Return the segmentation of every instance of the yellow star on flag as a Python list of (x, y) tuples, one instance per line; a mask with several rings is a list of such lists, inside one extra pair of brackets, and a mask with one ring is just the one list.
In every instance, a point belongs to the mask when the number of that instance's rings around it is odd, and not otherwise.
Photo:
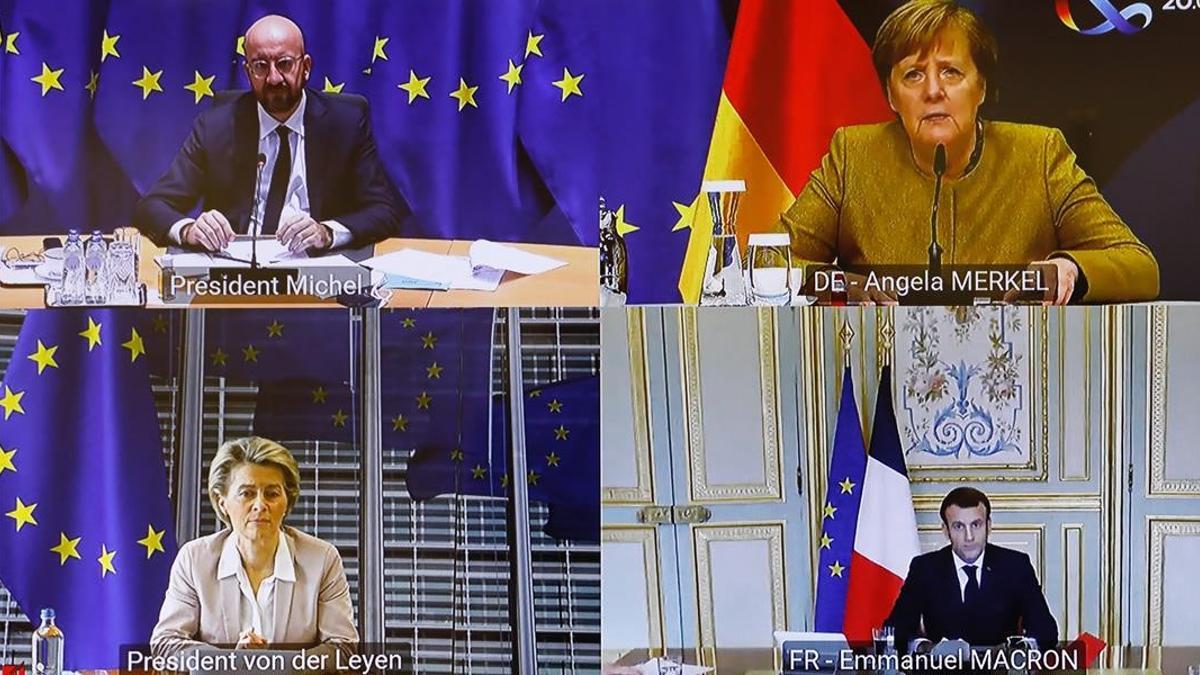
[(827, 502), (823, 509), (823, 519), (828, 518), (832, 519), (837, 509)]
[(6, 515), (14, 520), (16, 524), (16, 531), (20, 531), (25, 524), (31, 524), (36, 526), (38, 524), (36, 520), (33, 516), (34, 509), (38, 506), (36, 503), (27, 505), (18, 497), (16, 501), (15, 509), (6, 513)]
[(268, 333), (268, 337), (282, 337), (284, 325), (273, 319), (272, 323), (267, 326)]
[(219, 347), (211, 356), (212, 361), (214, 366), (225, 366), (228, 355)]
[(168, 323), (166, 317), (161, 314), (156, 314), (153, 319), (153, 328), (155, 332), (163, 333), (167, 333)]
[(422, 336), (422, 349), (434, 349), (438, 338), (431, 331), (424, 336)]
[(545, 35), (535, 35), (529, 30), (527, 37), (527, 41), (525, 53), (526, 60), (531, 54), (541, 57), (543, 55), (540, 49), (540, 42), (544, 39)]
[(245, 51), (244, 46), (245, 40), (245, 36), (238, 36), (236, 43), (235, 52), (240, 56), (245, 56)]
[(58, 348), (57, 346), (45, 347), (41, 340), (37, 340), (37, 351), (33, 354), (28, 355), (27, 358), (37, 363), (38, 367), (37, 373), (40, 375), (46, 367), (59, 368), (54, 358), (54, 355)]
[(97, 324), (89, 315), (87, 329), (77, 334), (87, 339), (89, 344), (88, 351), (92, 351), (96, 345), (102, 344), (101, 333), (102, 324)]
[(541, 476), (535, 471), (532, 470), (528, 472), (528, 483), (536, 487)]
[(146, 556), (149, 560), (155, 551), (166, 553), (162, 544), (162, 539), (166, 531), (155, 531), (152, 525), (148, 525), (148, 532), (146, 536), (136, 542), (146, 548), (147, 554)]
[(515, 86), (522, 84), (521, 73), (525, 64), (515, 65), (513, 61), (509, 58), (508, 63), (508, 69), (506, 73), (499, 76), (500, 79), (508, 84), (507, 93), (511, 94)]
[(194, 103), (198, 105), (205, 96), (213, 97), (214, 93), (212, 87), (213, 82), (215, 79), (215, 75), (204, 78), (199, 71), (194, 71), (194, 82), (183, 87), (194, 94)]
[(528, 393), (530, 398), (540, 397), (542, 393), (543, 392), (539, 389), (534, 389), (536, 390), (532, 390)]
[(463, 78), (460, 77), (460, 83), (458, 89), (451, 93), (450, 96), (458, 101), (458, 111), (462, 112), (467, 105), (478, 108), (477, 104), (474, 97), (479, 86), (469, 87)]
[(825, 549), (830, 548), (833, 540), (827, 533), (823, 533), (820, 542), (820, 548)]
[(132, 82), (134, 86), (141, 88), (144, 101), (146, 100), (152, 92), (164, 92), (159, 81), (163, 73), (162, 69), (153, 73), (144, 65), (143, 70), (142, 77)]
[(93, 101), (98, 88), (99, 73), (94, 70), (90, 72), (88, 84), (84, 87), (89, 93), (89, 98)]
[(256, 362), (260, 351), (255, 348), (251, 343), (244, 348), (242, 350), (245, 362)]
[(486, 475), (486, 468), (481, 465), (477, 464), (472, 470), (472, 478), (476, 480), (482, 480)]
[(130, 340), (121, 344), (122, 347), (130, 350), (131, 356), (131, 362), (135, 362), (138, 356), (146, 353), (143, 341), (135, 328), (133, 328)]
[(102, 552), (100, 556), (97, 560), (102, 568), (102, 578), (104, 577), (109, 573), (117, 574), (112, 561), (117, 553), (117, 550), (108, 551), (105, 545), (102, 545)]
[(416, 323), (414, 319), (410, 317), (405, 317), (401, 323), (403, 328), (409, 328), (414, 327)]
[(841, 494), (853, 494), (852, 490), (856, 485), (850, 481), (849, 477), (847, 477), (838, 484), (841, 488)]
[(451, 450), (450, 456), (453, 461), (462, 461), (464, 458), (464, 454), (459, 447)]
[(621, 205), (617, 210), (615, 214), (616, 220), (615, 227), (619, 236), (623, 237), (627, 234), (632, 232), (639, 231), (640, 227), (626, 221), (625, 218), (625, 206)]
[(41, 86), (41, 94), (44, 98), (51, 89), (56, 89), (63, 92), (63, 87), (60, 82), (60, 78), (65, 69), (61, 68), (55, 70), (51, 68), (43, 61), (41, 74), (30, 79)]
[(407, 431), (408, 420), (401, 414), (399, 414), (392, 419), (393, 431)]
[(318, 386), (317, 388), (312, 391), (313, 401), (314, 404), (325, 403), (327, 398), (327, 392), (322, 386)]
[(340, 409), (332, 416), (333, 425), (336, 427), (344, 428), (347, 420), (349, 416)]
[(120, 35), (110, 36), (105, 29), (103, 32), (101, 48), (101, 60), (102, 64), (109, 56), (120, 58), (120, 55), (116, 48), (116, 44), (121, 37)]
[(372, 58), (372, 63), (379, 59), (387, 61), (388, 57), (386, 53), (385, 48), (390, 39), (391, 38), (377, 36), (374, 41), (373, 53)]
[(678, 213), (679, 218), (673, 227), (672, 232), (690, 228), (694, 219), (696, 206), (698, 200), (692, 200), (694, 201), (687, 205), (677, 202), (671, 202)]
[(548, 466), (557, 467), (561, 459), (556, 453), (552, 452), (546, 456), (546, 461)]
[(416, 399), (418, 409), (429, 409), (432, 397), (428, 395), (426, 391), (422, 391)]
[(82, 537), (70, 538), (64, 533), (60, 531), (60, 541), (58, 545), (50, 549), (50, 551), (58, 554), (60, 558), (60, 566), (64, 565), (69, 558), (81, 559), (77, 550), (77, 546)]
[(845, 569), (837, 560), (834, 564), (829, 566), (831, 577), (833, 576), (842, 577)]
[[(421, 97), (427, 99), (431, 99), (426, 89), (427, 85), (431, 81), (431, 77), (419, 78), (414, 71), (410, 69), (409, 79), (407, 83), (397, 85), (399, 89), (404, 90), (408, 95), (408, 104), (412, 104), (416, 98)], [(412, 318), (405, 318), (404, 323), (405, 327), (411, 327)]]
[(6, 384), (4, 387), (4, 396), (0, 401), (0, 407), (3, 407), (5, 412), (4, 419), (7, 420), (14, 412), (24, 414), (25, 412), (20, 404), (25, 392), (12, 392)]
[(555, 436), (555, 440), (566, 440), (568, 436), (570, 430), (565, 428), (562, 424), (556, 429), (554, 430)]
[(345, 83), (334, 84), (327, 76), (324, 79), (323, 93), (342, 93)]
[(15, 32), (7, 35), (4, 42), (5, 51), (18, 56), (20, 53), (16, 45), (16, 41), (21, 32)]
[(501, 479), (501, 485), (502, 489), (506, 489), (509, 487), (510, 479), (508, 475), (504, 474)]
[(427, 374), (427, 379), (440, 379), (440, 375), (444, 368), (438, 365), (437, 362), (435, 362), (426, 368)]
[(563, 79), (551, 83), (562, 91), (562, 97), (561, 101), (564, 102), (572, 95), (584, 96), (579, 84), (586, 75), (582, 74), (573, 77), (565, 66), (564, 71)]
[(13, 461), (17, 448), (12, 449), (14, 450), (6, 451), (0, 446), (0, 474), (7, 470), (11, 471), (15, 473), (17, 470)]
[(563, 405), (561, 402), (555, 399), (550, 402), (547, 405), (548, 410), (553, 413), (560, 413), (562, 409)]

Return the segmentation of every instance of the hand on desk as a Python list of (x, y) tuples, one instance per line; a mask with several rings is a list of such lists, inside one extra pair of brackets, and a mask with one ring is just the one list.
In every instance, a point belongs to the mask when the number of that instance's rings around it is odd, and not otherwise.
[(267, 640), (262, 636), (258, 634), (252, 629), (248, 629), (239, 634), (239, 640), (236, 646), (237, 649), (267, 648), (268, 644)]
[(304, 253), (309, 250), (321, 250), (328, 249), (332, 244), (332, 232), (329, 227), (314, 220), (309, 214), (296, 210), (287, 209), (281, 218), (276, 235), (277, 240), (285, 246), (294, 254)]
[(204, 212), (193, 222), (185, 226), (180, 234), (180, 239), (184, 245), (203, 249), (214, 252), (224, 250), (234, 240), (234, 233), (227, 217), (218, 210), (210, 210)]

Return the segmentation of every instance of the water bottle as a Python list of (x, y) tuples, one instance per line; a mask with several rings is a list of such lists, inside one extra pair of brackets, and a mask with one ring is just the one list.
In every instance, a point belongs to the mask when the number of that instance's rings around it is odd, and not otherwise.
[(60, 295), (60, 303), (66, 305), (74, 305), (81, 304), (84, 299), (84, 256), (83, 247), (78, 230), (69, 230), (63, 253), (62, 289)]
[(35, 632), (32, 639), (33, 655), (33, 671), (35, 675), (63, 675), (63, 659), (64, 637), (62, 631), (55, 625), (55, 611), (50, 608), (43, 608), (41, 612), (41, 624)]
[(99, 230), (95, 230), (86, 245), (84, 257), (86, 275), (85, 276), (85, 299), (88, 304), (104, 304), (107, 300), (107, 246)]

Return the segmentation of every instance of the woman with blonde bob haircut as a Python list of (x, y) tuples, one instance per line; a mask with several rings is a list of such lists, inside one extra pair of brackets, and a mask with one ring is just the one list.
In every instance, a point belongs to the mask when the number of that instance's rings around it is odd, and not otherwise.
[(227, 526), (221, 531), (183, 544), (173, 565), (170, 582), (150, 644), (155, 656), (174, 656), (200, 646), (308, 649), (310, 654), (332, 654), (336, 650), (352, 653), (358, 642), (348, 584), (339, 552), (330, 544), (282, 523), (301, 495), (298, 463), (285, 447), (266, 438), (252, 437), (228, 441), (219, 448), (210, 466), (208, 495), (218, 519)]
[(938, 237), (944, 265), (1036, 265), (1052, 268), (1058, 285), (1052, 303), (1153, 300), (1159, 294), (1159, 271), (1155, 258), (1103, 198), (1093, 180), (1078, 165), (1060, 130), (1041, 126), (986, 120), (978, 112), (985, 101), (996, 96), (999, 56), (995, 39), (976, 15), (953, 0), (910, 0), (891, 13), (880, 27), (873, 45), (873, 64), (895, 119), (885, 123), (844, 127), (834, 132), (830, 149), (778, 226), (790, 234), (794, 256), (807, 263), (833, 263), (845, 268), (927, 264), (936, 148), (944, 146), (945, 162), (938, 214)]

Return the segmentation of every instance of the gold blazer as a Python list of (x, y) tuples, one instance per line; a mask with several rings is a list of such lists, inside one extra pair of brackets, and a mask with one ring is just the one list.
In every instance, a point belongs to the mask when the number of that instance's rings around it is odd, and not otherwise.
[[(981, 153), (974, 167), (959, 180), (944, 180), (939, 206), (938, 225), (943, 265), (988, 264), (1023, 264), (1064, 255), (1078, 264), (1086, 284), (1085, 302), (1115, 302), (1152, 300), (1159, 294), (1159, 274), (1156, 259), (1102, 197), (1092, 179), (1084, 173), (1059, 130), (1040, 126), (984, 121)], [(793, 205), (784, 213), (779, 227), (790, 232), (794, 256), (802, 263), (837, 263), (844, 266), (926, 265), (934, 178), (921, 172), (913, 160), (908, 139), (899, 121), (847, 127), (835, 131), (830, 149)]]

